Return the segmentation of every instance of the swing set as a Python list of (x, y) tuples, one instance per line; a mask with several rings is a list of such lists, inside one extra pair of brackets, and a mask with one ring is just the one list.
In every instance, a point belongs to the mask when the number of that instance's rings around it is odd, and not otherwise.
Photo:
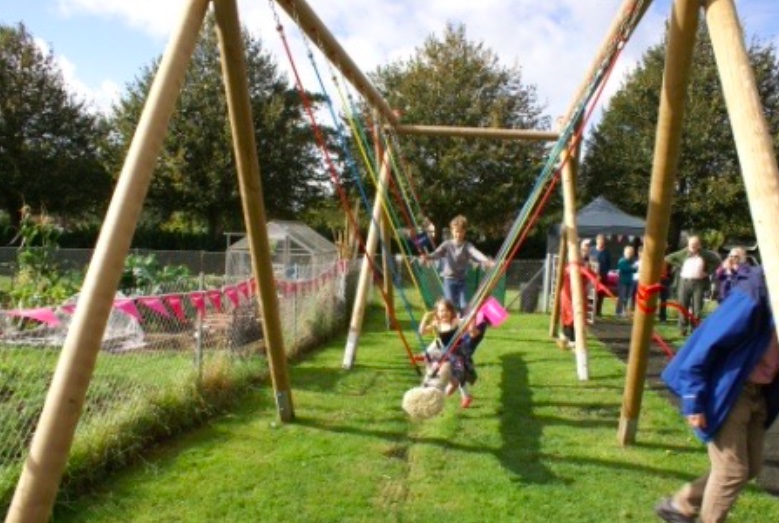
[[(81, 292), (81, 298), (61, 353), (6, 521), (12, 523), (48, 521), (95, 364), (121, 272), (186, 70), (209, 6), (213, 6), (218, 34), (238, 178), (254, 276), (263, 313), (266, 348), (279, 419), (287, 423), (295, 418), (285, 357), (266, 223), (237, 4), (236, 0), (189, 0), (164, 52), (116, 186)], [(624, 0), (596, 57), (555, 132), (531, 130), (445, 127), (401, 124), (399, 118), (304, 0), (275, 0), (374, 112), (373, 139), (373, 173), (376, 191), (367, 238), (362, 241), (363, 260), (343, 365), (348, 368), (354, 361), (372, 271), (379, 272), (372, 263), (381, 235), (386, 243), (390, 227), (388, 193), (397, 195), (409, 231), (417, 232), (421, 215), (412, 185), (390, 172), (400, 172), (394, 135), (425, 135), (553, 141), (549, 157), (497, 256), (495, 265), (478, 284), (464, 326), (485, 302), (548, 201), (557, 182), (562, 184), (564, 208), (563, 219), (574, 300), (577, 372), (579, 379), (588, 379), (578, 242), (575, 218), (575, 165), (584, 125), (624, 45), (651, 4), (649, 0)], [(779, 170), (733, 0), (675, 0), (672, 10), (649, 196), (644, 256), (639, 275), (639, 301), (634, 322), (618, 438), (623, 445), (635, 442), (650, 338), (658, 294), (653, 290), (660, 277), (667, 236), (676, 165), (679, 154), (684, 104), (699, 16), (702, 8), (714, 49), (757, 236), (762, 250), (772, 308), (779, 311), (779, 239), (771, 227), (779, 211)], [(325, 148), (323, 152), (336, 188), (340, 181)], [(389, 284), (384, 286), (385, 303), (391, 304)], [(401, 338), (413, 364), (410, 346), (401, 333)], [(392, 306), (387, 307), (392, 323), (396, 323)]]

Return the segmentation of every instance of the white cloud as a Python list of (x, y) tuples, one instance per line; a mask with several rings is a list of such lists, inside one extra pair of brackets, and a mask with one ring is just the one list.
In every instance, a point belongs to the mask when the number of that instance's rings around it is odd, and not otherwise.
[[(56, 66), (61, 74), (67, 88), (78, 100), (87, 103), (92, 110), (102, 112), (107, 112), (113, 103), (120, 99), (121, 92), (119, 86), (113, 80), (105, 80), (96, 88), (92, 88), (78, 78), (77, 70), (77, 66), (65, 56), (61, 54), (54, 54), (53, 56)], [(48, 55), (51, 51), (49, 44), (41, 39), (36, 38), (35, 43), (44, 55)]]
[[(504, 66), (521, 65), (524, 83), (537, 86), (540, 102), (546, 104), (548, 114), (555, 117), (565, 112), (624, 0), (479, 0), (430, 0), (422, 2), (409, 0), (309, 0), (309, 4), (364, 73), (391, 60), (407, 58), (433, 33), (440, 35), (448, 22), (463, 23), (469, 39), (480, 42), (497, 53)], [(66, 15), (95, 15), (106, 19), (106, 23), (118, 21), (154, 39), (163, 39), (177, 23), (184, 0), (59, 0), (59, 9)], [(633, 68), (645, 49), (659, 41), (664, 30), (664, 22), (670, 12), (671, 0), (659, 0), (654, 3), (626, 48), (603, 96), (605, 101), (618, 88), (625, 72)], [(275, 28), (276, 22), (267, 1), (239, 0), (240, 21), (252, 32), (260, 36), (284, 71), (290, 69)], [(276, 7), (306, 87), (316, 89), (312, 70), (295, 24), (280, 7)], [(775, 20), (779, 15), (775, 0), (745, 0), (739, 4), (744, 6), (746, 25), (769, 18)], [(112, 94), (115, 86), (129, 79), (113, 79), (111, 88), (94, 90)], [(319, 66), (324, 68), (323, 59), (319, 57)]]
[(58, 8), (65, 17), (85, 14), (94, 15), (110, 20), (118, 20), (155, 39), (160, 39), (169, 35), (187, 0), (134, 0), (130, 1), (118, 0), (58, 0)]

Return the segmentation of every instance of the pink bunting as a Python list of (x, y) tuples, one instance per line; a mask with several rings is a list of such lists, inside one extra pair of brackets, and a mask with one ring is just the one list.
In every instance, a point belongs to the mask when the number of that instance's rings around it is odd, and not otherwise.
[(76, 304), (65, 304), (60, 307), (61, 310), (68, 314), (73, 314), (76, 308)]
[(244, 281), (245, 282), (242, 282), (237, 285), (237, 289), (248, 299), (250, 295), (249, 286), (248, 282)]
[(234, 308), (239, 306), (240, 298), (237, 288), (233, 286), (223, 288), (224, 294), (229, 298), (232, 303)]
[(114, 301), (114, 307), (140, 321), (142, 320), (141, 315), (137, 308), (133, 299), (128, 298), (126, 299), (120, 299)]
[(8, 315), (32, 319), (44, 323), (49, 326), (57, 326), (60, 322), (53, 309), (49, 308), (37, 308), (35, 309), (11, 310), (6, 312)]
[(189, 294), (190, 301), (192, 304), (200, 314), (204, 315), (206, 306), (205, 301), (205, 292), (194, 292)]
[(222, 312), (222, 295), (221, 291), (217, 290), (210, 290), (206, 292), (209, 301), (218, 312)]
[(168, 305), (180, 321), (185, 321), (186, 319), (183, 309), (182, 302), (182, 297), (179, 295), (172, 295), (166, 297), (166, 301)]
[(168, 311), (165, 307), (161, 299), (157, 297), (140, 297), (136, 299), (139, 303), (165, 317), (170, 317), (170, 313)]

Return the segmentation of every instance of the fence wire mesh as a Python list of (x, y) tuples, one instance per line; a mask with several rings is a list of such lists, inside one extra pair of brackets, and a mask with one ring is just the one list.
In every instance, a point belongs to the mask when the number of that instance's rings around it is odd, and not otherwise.
[[(103, 454), (121, 452), (121, 446), (139, 443), (128, 439), (150, 425), (163, 432), (175, 422), (164, 420), (165, 416), (181, 416), (181, 406), (191, 402), (196, 408), (203, 403), (204, 389), (224, 390), (226, 381), (246, 385), (266, 372), (262, 325), (254, 281), (213, 275), (187, 279), (158, 290), (126, 296), (116, 294), (71, 451), (69, 466), (84, 469), (100, 464)], [(26, 456), (77, 301), (77, 297), (55, 307), (0, 311), (0, 507), (8, 502)], [(303, 280), (276, 280), (285, 352), (290, 356), (315, 345), (345, 325), (347, 305), (358, 265), (340, 262), (318, 270), (315, 278)]]

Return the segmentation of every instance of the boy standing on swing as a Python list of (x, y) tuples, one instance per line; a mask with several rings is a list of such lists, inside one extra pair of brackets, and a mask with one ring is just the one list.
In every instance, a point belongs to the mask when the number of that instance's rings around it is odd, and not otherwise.
[(422, 260), (437, 259), (443, 260), (442, 275), (444, 296), (456, 306), (460, 314), (464, 313), (468, 306), (468, 299), (466, 295), (466, 278), (469, 264), (473, 261), (483, 264), (490, 268), (494, 266), (494, 262), (466, 240), (467, 220), (464, 216), (459, 215), (451, 220), (450, 227), (452, 238), (443, 242), (432, 253), (420, 255)]

